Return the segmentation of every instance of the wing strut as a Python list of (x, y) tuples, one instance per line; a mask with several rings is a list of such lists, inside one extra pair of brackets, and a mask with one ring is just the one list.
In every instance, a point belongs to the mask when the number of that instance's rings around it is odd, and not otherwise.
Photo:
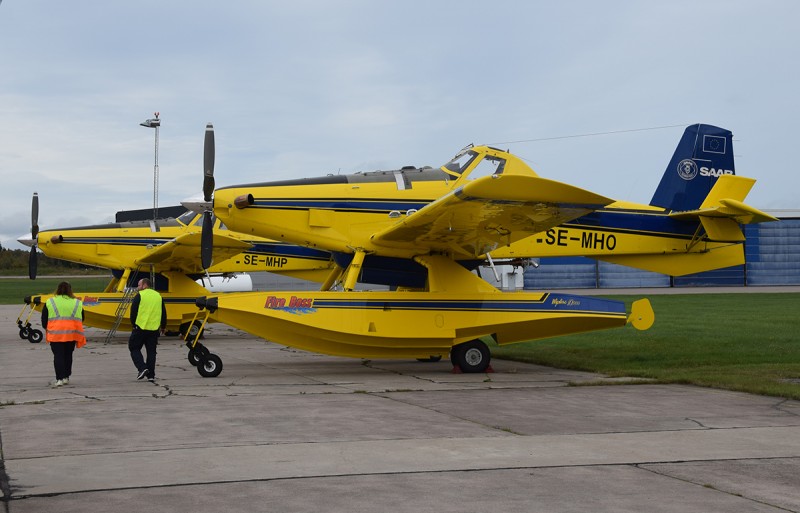
[(496, 268), (490, 253), (485, 253), (491, 268), (494, 274), (496, 281), (499, 282), (501, 281), (500, 278), (499, 274)]
[(353, 291), (361, 272), (362, 265), (366, 255), (366, 252), (362, 249), (358, 249), (355, 253), (352, 261), (348, 267), (344, 285), (344, 291)]

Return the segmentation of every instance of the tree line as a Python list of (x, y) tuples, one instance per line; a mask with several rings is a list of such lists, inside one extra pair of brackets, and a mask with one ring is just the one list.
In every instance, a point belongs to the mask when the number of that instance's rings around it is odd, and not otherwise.
[[(37, 274), (82, 274), (90, 272), (94, 273), (103, 272), (98, 268), (81, 264), (51, 258), (39, 252), (37, 262)], [(16, 250), (6, 249), (0, 246), (0, 275), (22, 275), (27, 276), (28, 272), (30, 250)]]

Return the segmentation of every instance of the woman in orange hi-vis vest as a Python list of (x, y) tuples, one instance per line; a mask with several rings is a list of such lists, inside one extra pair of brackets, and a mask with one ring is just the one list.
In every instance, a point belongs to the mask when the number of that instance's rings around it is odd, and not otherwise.
[(59, 387), (68, 384), (72, 371), (73, 352), (76, 346), (80, 348), (86, 344), (82, 321), (84, 317), (83, 313), (82, 302), (73, 295), (71, 284), (65, 281), (58, 284), (54, 297), (47, 300), (42, 310), (42, 325), (46, 332), (46, 341), (49, 343), (54, 356), (54, 364), (56, 379), (50, 386)]

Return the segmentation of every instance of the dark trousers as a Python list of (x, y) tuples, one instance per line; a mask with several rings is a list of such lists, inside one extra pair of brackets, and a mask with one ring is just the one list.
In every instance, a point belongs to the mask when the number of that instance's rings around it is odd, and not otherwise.
[(54, 366), (56, 377), (56, 381), (71, 377), (73, 358), (73, 354), (76, 344), (74, 341), (72, 342), (55, 342), (49, 343), (54, 356)]
[[(156, 352), (156, 347), (158, 343), (159, 330), (143, 330), (137, 328), (133, 330), (129, 339), (129, 348), (132, 360), (138, 371), (148, 369), (148, 378), (155, 378)], [(143, 359), (141, 351), (144, 346), (146, 350), (146, 361)]]

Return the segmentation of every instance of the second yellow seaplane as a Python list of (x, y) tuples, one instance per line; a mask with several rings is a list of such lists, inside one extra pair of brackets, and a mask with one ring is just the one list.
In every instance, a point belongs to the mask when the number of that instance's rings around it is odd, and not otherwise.
[[(247, 283), (249, 291), (249, 280), (237, 277), (237, 273), (265, 271), (307, 280), (323, 282), (333, 266), (330, 253), (254, 236), (238, 234), (229, 230), (209, 213), (188, 211), (176, 218), (164, 218), (139, 221), (126, 221), (99, 225), (40, 230), (38, 224), (39, 196), (33, 193), (31, 234), (17, 240), (31, 247), (29, 262), (29, 278), (36, 279), (39, 251), (52, 258), (85, 264), (111, 270), (112, 276), (103, 292), (75, 292), (84, 301), (85, 325), (102, 329), (130, 331), (131, 327), (127, 307), (136, 292), (135, 287), (139, 278), (152, 276), (156, 290), (163, 296), (167, 312), (167, 330), (199, 337), (200, 322), (191, 323), (196, 311), (195, 298), (210, 292), (241, 288), (236, 282)], [(25, 298), (26, 305), (18, 319), (20, 337), (39, 343), (43, 333), (30, 324), (32, 311), (39, 311), (51, 294), (40, 294)], [(214, 169), (213, 129), (206, 132), (204, 163), (205, 169)], [(204, 248), (214, 247), (213, 252), (207, 250), (201, 254), (202, 238), (207, 237)], [(190, 361), (195, 365), (199, 360), (197, 352), (190, 354)], [(23, 322), (26, 308), (31, 309)], [(212, 368), (209, 373), (219, 372)]]

